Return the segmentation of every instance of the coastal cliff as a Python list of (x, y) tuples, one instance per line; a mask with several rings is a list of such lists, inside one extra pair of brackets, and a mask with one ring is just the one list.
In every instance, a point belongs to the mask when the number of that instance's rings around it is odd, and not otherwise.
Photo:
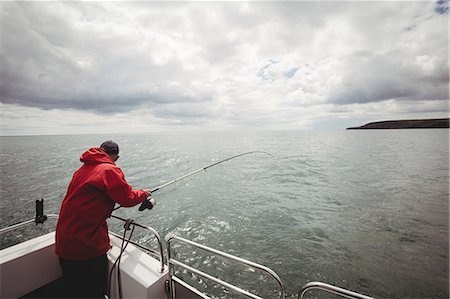
[(356, 127), (350, 127), (346, 130), (373, 129), (408, 129), (431, 128), (449, 128), (450, 118), (443, 118), (441, 119), (427, 119), (405, 120), (395, 120), (374, 122), (368, 123), (362, 126)]

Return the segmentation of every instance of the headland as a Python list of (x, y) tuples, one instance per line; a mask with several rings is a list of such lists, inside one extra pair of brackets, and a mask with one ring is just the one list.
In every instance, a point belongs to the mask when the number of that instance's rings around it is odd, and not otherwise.
[(425, 119), (403, 120), (391, 120), (385, 121), (371, 122), (361, 126), (357, 127), (350, 127), (346, 129), (348, 130), (371, 129), (415, 129), (438, 128), (449, 128), (450, 118), (443, 118), (439, 119)]

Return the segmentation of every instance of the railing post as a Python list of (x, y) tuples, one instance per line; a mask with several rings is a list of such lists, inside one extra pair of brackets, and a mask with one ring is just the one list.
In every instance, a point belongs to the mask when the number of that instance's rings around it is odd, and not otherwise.
[(166, 244), (167, 256), (167, 260), (169, 275), (169, 288), (170, 298), (173, 299), (174, 299), (176, 295), (175, 292), (175, 284), (172, 278), (173, 274), (173, 267), (171, 263), (171, 241), (173, 237), (171, 237), (167, 240)]

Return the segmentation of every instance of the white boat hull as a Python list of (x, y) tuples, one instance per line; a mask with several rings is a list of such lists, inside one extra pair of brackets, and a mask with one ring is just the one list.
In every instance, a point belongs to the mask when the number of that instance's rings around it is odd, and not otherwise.
[[(51, 283), (62, 277), (62, 272), (55, 251), (55, 232), (47, 234), (10, 247), (0, 251), (0, 298), (19, 298)], [(167, 298), (164, 285), (169, 278), (167, 267), (161, 273), (161, 265), (159, 261), (141, 250), (132, 244), (128, 244), (122, 255), (120, 265), (123, 298)], [(108, 252), (109, 268), (110, 270), (119, 255), (122, 240), (110, 234), (112, 249)], [(110, 298), (118, 298), (117, 269), (113, 272)]]

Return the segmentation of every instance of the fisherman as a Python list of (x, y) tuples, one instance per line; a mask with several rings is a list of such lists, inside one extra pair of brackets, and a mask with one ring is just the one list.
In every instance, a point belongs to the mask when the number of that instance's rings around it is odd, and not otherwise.
[(110, 247), (107, 223), (106, 219), (110, 217), (116, 203), (123, 207), (131, 207), (146, 201), (151, 195), (149, 190), (135, 190), (127, 183), (121, 170), (115, 163), (119, 158), (119, 146), (114, 141), (106, 141), (98, 148), (91, 148), (81, 155), (80, 161), (84, 163), (74, 174), (68, 188), (67, 193), (62, 203), (56, 230), (56, 252), (63, 272), (64, 290), (67, 297), (78, 298), (103, 298), (107, 287), (108, 267), (106, 254)]

